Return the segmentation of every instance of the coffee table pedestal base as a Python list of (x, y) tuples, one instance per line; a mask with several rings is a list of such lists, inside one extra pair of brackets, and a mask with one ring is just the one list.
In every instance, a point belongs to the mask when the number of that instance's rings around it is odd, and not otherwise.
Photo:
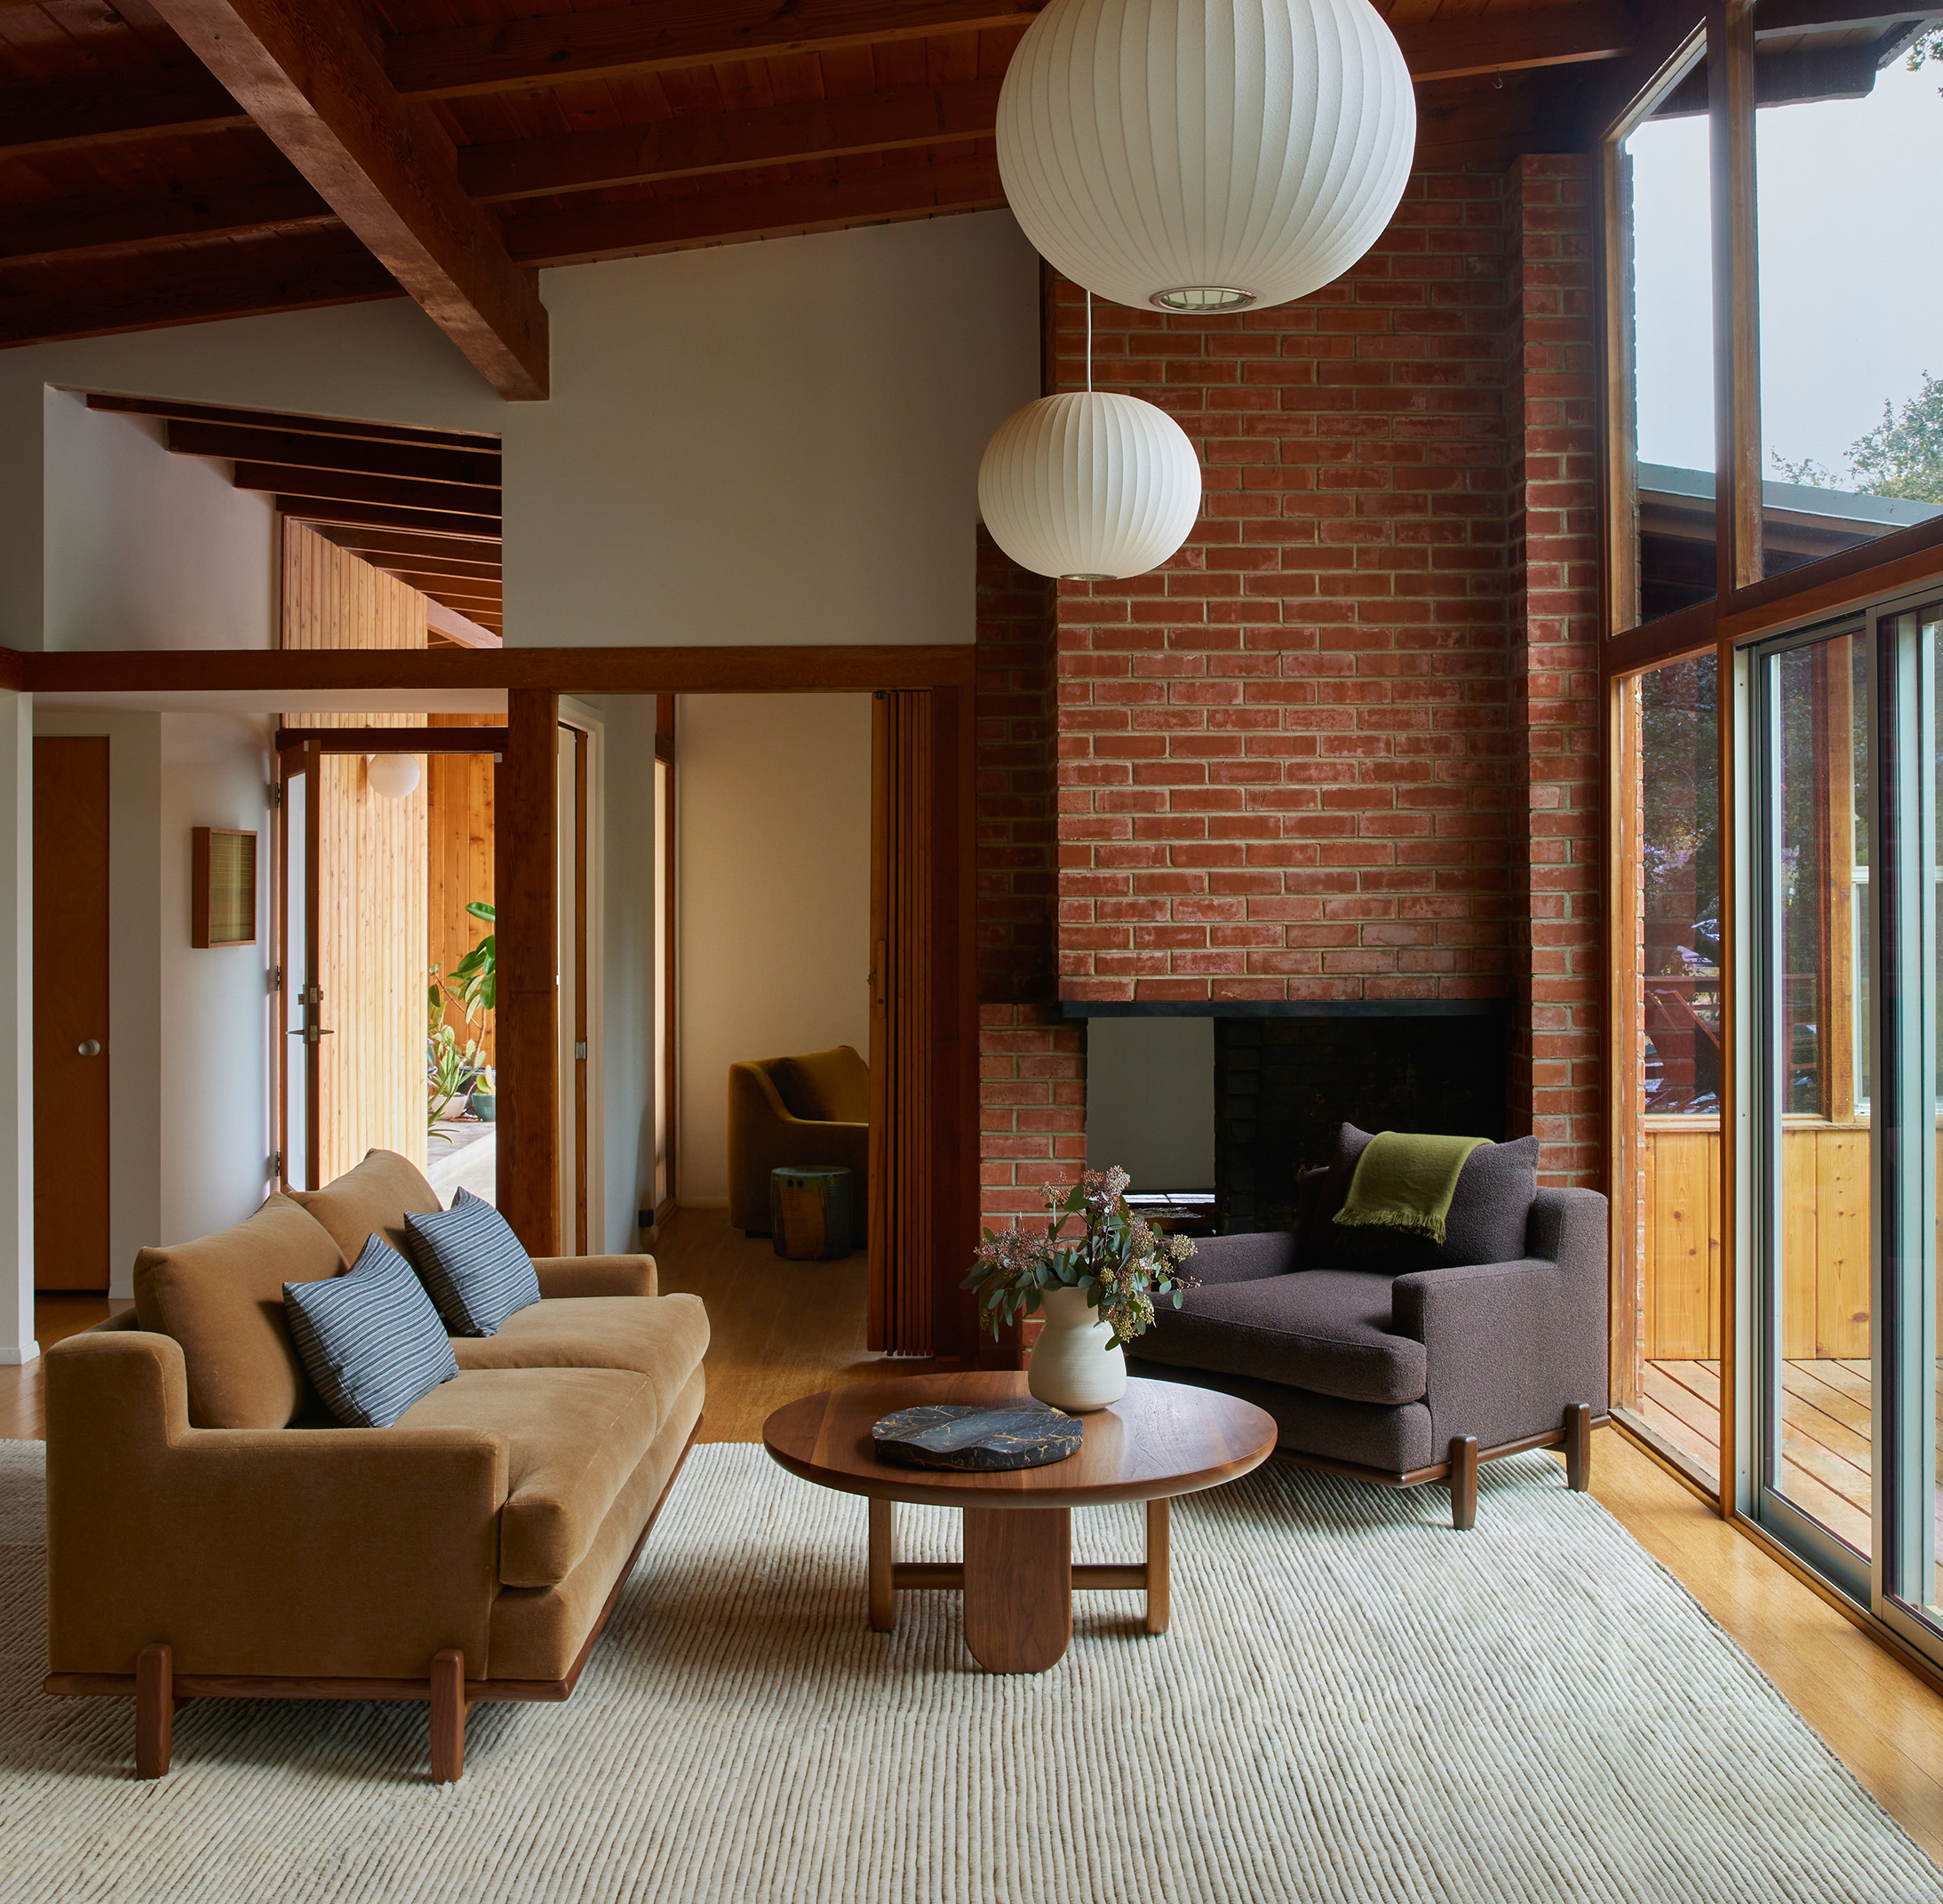
[(964, 1563), (900, 1563), (896, 1558), (895, 1502), (869, 1498), (869, 1625), (876, 1632), (894, 1629), (898, 1591), (956, 1589), (964, 1595), (964, 1630), (968, 1647), (980, 1665), (997, 1674), (1047, 1671), (1063, 1657), (1071, 1637), (1071, 1593), (1076, 1590), (1141, 1590), (1146, 1595), (1145, 1629), (1151, 1635), (1167, 1631), (1170, 1613), (1169, 1502), (1164, 1497), (1146, 1502), (1146, 1559), (1127, 1565), (1071, 1564), (1070, 1509), (964, 1509)]

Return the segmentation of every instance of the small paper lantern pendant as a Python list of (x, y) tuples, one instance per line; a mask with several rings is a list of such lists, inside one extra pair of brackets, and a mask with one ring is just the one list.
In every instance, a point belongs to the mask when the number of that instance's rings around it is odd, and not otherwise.
[(1185, 541), (1198, 516), (1202, 493), (1201, 474), (1192, 443), (1170, 417), (1152, 404), (1127, 395), (1094, 391), (1092, 387), (1090, 292), (1087, 307), (1087, 390), (1039, 399), (1014, 413), (997, 430), (980, 462), (977, 498), (985, 527), (1007, 555), (1031, 571), (1063, 579), (1095, 581), (1144, 573), (1169, 559)]

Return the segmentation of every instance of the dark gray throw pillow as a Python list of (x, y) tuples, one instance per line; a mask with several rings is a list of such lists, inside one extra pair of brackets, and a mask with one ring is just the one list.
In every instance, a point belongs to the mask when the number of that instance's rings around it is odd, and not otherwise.
[(1524, 1257), (1530, 1207), (1535, 1196), (1541, 1144), (1535, 1136), (1477, 1147), (1464, 1162), (1447, 1215), (1445, 1241), (1441, 1247), (1380, 1228), (1350, 1231), (1332, 1221), (1346, 1198), (1358, 1159), (1374, 1135), (1346, 1122), (1340, 1127), (1336, 1152), (1304, 1233), (1304, 1267), (1334, 1263), (1405, 1273), (1416, 1270), (1512, 1261)]
[(506, 1220), (492, 1205), (461, 1187), (450, 1210), (432, 1213), (406, 1213), (405, 1226), (417, 1270), (452, 1336), (491, 1336), (509, 1316), (542, 1300), (531, 1259)]
[(458, 1373), (452, 1348), (437, 1311), (410, 1265), (380, 1237), (372, 1234), (348, 1274), (315, 1282), (286, 1283), (283, 1287), (287, 1323), (306, 1371), (333, 1415), (346, 1426), (388, 1428), (418, 1398)]

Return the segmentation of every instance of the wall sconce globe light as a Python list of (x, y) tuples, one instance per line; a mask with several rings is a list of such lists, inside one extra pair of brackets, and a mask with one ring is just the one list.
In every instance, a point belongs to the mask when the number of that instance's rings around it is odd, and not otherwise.
[(999, 167), (1011, 210), (1031, 243), (1063, 275), (1120, 305), (1206, 315), (1288, 302), (1334, 281), (1366, 253), (1388, 225), (1403, 192), (1414, 153), (1416, 119), (1411, 76), (1394, 36), (1367, 0), (1051, 0), (1024, 34), (1002, 84), (996, 134)]
[(1202, 490), (1200, 470), (1191, 442), (1175, 422), (1156, 406), (1124, 394), (1087, 391), (1043, 398), (1023, 407), (1000, 425), (984, 452), (978, 475), (978, 502), (986, 528), (1005, 553), (1029, 570), (1069, 580), (1098, 580), (1138, 575), (1164, 562), (1183, 544), (1198, 516)]
[(411, 754), (385, 753), (367, 756), (367, 779), (371, 791), (381, 797), (393, 800), (402, 800), (410, 797), (420, 784), (421, 768), (418, 757)]

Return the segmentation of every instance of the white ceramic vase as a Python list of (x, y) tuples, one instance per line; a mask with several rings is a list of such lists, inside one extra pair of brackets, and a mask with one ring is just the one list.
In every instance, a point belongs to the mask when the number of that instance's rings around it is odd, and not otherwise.
[(1124, 1353), (1111, 1343), (1112, 1328), (1088, 1303), (1079, 1287), (1059, 1287), (1044, 1292), (1039, 1302), (1045, 1326), (1030, 1355), (1028, 1385), (1033, 1398), (1070, 1414), (1092, 1412), (1107, 1407), (1125, 1395), (1127, 1378)]

